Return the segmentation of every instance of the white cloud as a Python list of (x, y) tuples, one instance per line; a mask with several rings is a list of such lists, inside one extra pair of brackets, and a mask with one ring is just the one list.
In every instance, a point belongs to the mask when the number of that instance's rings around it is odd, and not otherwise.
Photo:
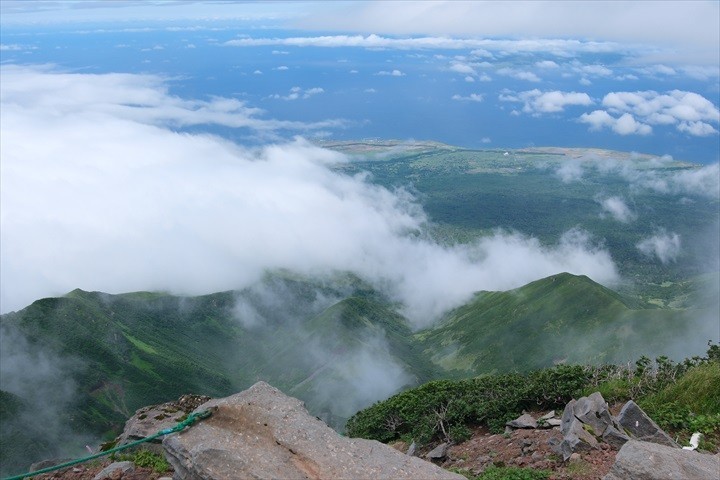
[(475, 81), (474, 77), (467, 75), (469, 76), (464, 77), (464, 80), (469, 83), (471, 83), (475, 82)]
[(680, 237), (677, 233), (667, 232), (664, 230), (659, 230), (656, 234), (641, 241), (635, 246), (644, 254), (650, 257), (654, 256), (658, 258), (662, 264), (666, 264), (675, 261), (680, 253), (681, 249), (681, 241)]
[(522, 80), (533, 82), (539, 82), (541, 79), (534, 73), (529, 71), (525, 71), (513, 68), (506, 67), (496, 70), (497, 74), (517, 79)]
[[(647, 56), (666, 56), (677, 62), (717, 65), (720, 54), (720, 26), (717, 21), (720, 11), (717, 2), (652, 1), (644, 2), (567, 2), (545, 1), (522, 2), (520, 9), (517, 2), (399, 2), (386, 1), (353, 3), (333, 11), (318, 11), (297, 23), (309, 29), (363, 32), (371, 31), (397, 35), (425, 34), (488, 38), (590, 38), (607, 40), (611, 42), (583, 42), (575, 48), (591, 48), (589, 44), (596, 43), (592, 48), (609, 48), (622, 52), (634, 48), (646, 52)], [(558, 45), (553, 48), (546, 44), (545, 50), (560, 55), (571, 55), (575, 49), (570, 44)], [(514, 52), (513, 48), (496, 48), (478, 41), (476, 48), (491, 52), (499, 51)], [(639, 44), (652, 45), (643, 49)]]
[(252, 73), (256, 75), (261, 75), (262, 73), (262, 71), (260, 70), (256, 70)]
[(375, 75), (382, 76), (392, 76), (396, 77), (405, 76), (405, 73), (397, 69), (393, 69), (392, 71), (380, 71), (375, 74)]
[(597, 199), (604, 211), (612, 216), (617, 221), (624, 223), (628, 223), (636, 219), (636, 215), (626, 204), (622, 198), (615, 196), (602, 199)]
[(282, 46), (315, 47), (333, 48), (350, 47), (375, 49), (380, 48), (408, 50), (419, 50), (430, 49), (453, 50), (476, 49), (472, 52), (485, 50), (492, 56), (491, 50), (504, 53), (537, 53), (541, 52), (564, 57), (583, 52), (592, 52), (597, 53), (618, 51), (620, 47), (616, 43), (560, 39), (537, 39), (503, 40), (476, 38), (431, 37), (395, 38), (372, 34), (370, 35), (334, 35), (314, 37), (260, 38), (241, 38), (228, 41), (222, 45), (238, 47), (269, 46), (273, 45)]
[(271, 53), (274, 55), (287, 55), (290, 53), (287, 51), (277, 50), (273, 50)]
[(575, 182), (581, 180), (585, 172), (582, 164), (580, 161), (572, 160), (567, 160), (569, 161), (564, 161), (556, 171), (556, 175), (565, 183), (570, 183)]
[(290, 68), (284, 65), (279, 66), (272, 69), (274, 70), (281, 71), (285, 71), (289, 69)]
[(476, 73), (475, 69), (471, 66), (467, 64), (459, 62), (453, 62), (449, 68), (451, 71), (463, 74), (468, 74), (475, 75)]
[(596, 65), (588, 65), (576, 66), (575, 70), (585, 75), (600, 76), (605, 77), (613, 75), (613, 71), (602, 65)]
[(335, 271), (351, 271), (368, 281), (386, 287), (418, 325), (428, 324), (441, 312), (469, 299), (476, 290), (513, 288), (542, 277), (563, 271), (587, 275), (603, 283), (618, 278), (611, 256), (581, 231), (568, 232), (557, 245), (542, 245), (537, 239), (500, 231), (469, 245), (446, 248), (417, 235), (428, 220), (411, 195), (370, 184), (364, 176), (348, 176), (328, 167), (347, 160), (341, 154), (313, 146), (301, 139), (249, 149), (210, 135), (177, 132), (177, 126), (208, 122), (268, 129), (288, 124), (278, 120), (258, 120), (233, 99), (202, 101), (172, 97), (161, 78), (141, 75), (97, 75), (57, 73), (51, 70), (3, 67), (1, 88), (0, 199), (2, 210), (0, 221), (0, 303), (4, 311), (17, 309), (40, 297), (61, 294), (75, 288), (105, 291), (163, 290), (192, 294), (243, 288), (255, 282), (268, 269), (284, 268), (309, 275)]
[(484, 98), (484, 94), (479, 94), (471, 93), (471, 94), (467, 96), (463, 96), (456, 94), (452, 96), (452, 100), (463, 101), (482, 102)]
[(537, 115), (545, 113), (555, 113), (564, 111), (566, 106), (581, 105), (589, 105), (593, 103), (592, 99), (586, 93), (576, 92), (550, 91), (543, 92), (538, 89), (516, 93), (510, 91), (506, 91), (499, 96), (499, 101), (520, 102), (524, 104), (523, 108), (523, 112)]
[(566, 183), (581, 181), (586, 169), (594, 169), (601, 174), (616, 173), (630, 184), (633, 189), (647, 189), (663, 194), (673, 194), (694, 196), (698, 195), (713, 199), (720, 199), (720, 167), (718, 163), (679, 170), (659, 170), (655, 168), (663, 162), (672, 161), (670, 156), (656, 157), (642, 161), (638, 160), (627, 162), (617, 160), (611, 157), (603, 157), (588, 156), (577, 159), (563, 161), (555, 173)]
[[(720, 122), (720, 113), (715, 105), (709, 100), (697, 93), (677, 90), (673, 90), (664, 94), (653, 91), (621, 92), (611, 92), (604, 96), (602, 103), (610, 112), (617, 114), (624, 113), (620, 118), (624, 117), (629, 129), (633, 129), (631, 123), (628, 119), (630, 114), (641, 119), (649, 124), (662, 125), (676, 124), (676, 128), (682, 132), (697, 136), (705, 136), (717, 133), (717, 130), (710, 124)], [(580, 118), (583, 122), (598, 126), (598, 122), (604, 116), (596, 111), (591, 114), (591, 118)]]
[(377, 91), (376, 89), (372, 88), (367, 88), (369, 89), (365, 89), (364, 92), (369, 93), (376, 93)]
[(699, 121), (695, 122), (680, 122), (677, 127), (679, 131), (695, 136), (707, 136), (719, 133), (713, 126), (707, 123)]
[(288, 95), (273, 94), (268, 98), (290, 101), (301, 99), (307, 99), (317, 94), (324, 93), (324, 89), (319, 87), (310, 88), (305, 90), (299, 87), (292, 87)]
[(539, 68), (548, 69), (552, 69), (559, 68), (559, 65), (555, 62), (551, 60), (545, 60), (543, 61), (539, 61), (535, 63), (535, 66)]
[(481, 140), (482, 143), (487, 144), (492, 142), (491, 138), (487, 137), (483, 137)]
[(579, 117), (579, 121), (590, 125), (590, 130), (600, 130), (606, 127), (621, 135), (628, 135), (632, 134), (645, 135), (652, 133), (652, 128), (648, 125), (636, 121), (632, 115), (627, 112), (618, 118), (613, 117), (603, 110), (596, 110), (590, 113), (584, 113)]

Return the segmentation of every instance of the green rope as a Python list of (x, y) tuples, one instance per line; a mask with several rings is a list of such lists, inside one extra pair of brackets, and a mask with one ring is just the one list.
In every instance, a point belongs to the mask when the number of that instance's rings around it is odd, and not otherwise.
[(104, 456), (150, 441), (161, 436), (180, 431), (199, 420), (209, 417), (212, 412), (210, 409), (191, 414), (183, 421), (179, 423), (174, 427), (165, 429), (145, 438), (86, 457), (46, 468), (40, 470), (6, 478), (5, 480), (19, 480), (65, 468), (92, 460)]

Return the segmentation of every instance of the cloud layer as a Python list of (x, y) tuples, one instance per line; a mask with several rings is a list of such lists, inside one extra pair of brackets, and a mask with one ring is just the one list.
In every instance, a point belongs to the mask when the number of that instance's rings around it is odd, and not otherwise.
[(420, 206), (404, 191), (391, 191), (371, 184), (362, 176), (352, 177), (335, 172), (331, 166), (348, 160), (340, 154), (313, 146), (301, 138), (250, 150), (209, 135), (178, 132), (173, 127), (207, 121), (269, 129), (286, 125), (283, 121), (257, 119), (252, 108), (223, 97), (204, 102), (171, 97), (160, 79), (138, 75), (90, 75), (59, 73), (47, 69), (10, 67), (3, 70), (2, 97), (2, 215), (1, 219), (2, 311), (17, 309), (40, 297), (61, 294), (76, 288), (114, 292), (159, 289), (194, 294), (245, 287), (256, 281), (266, 269), (286, 268), (307, 274), (336, 270), (353, 272), (394, 294), (419, 326), (481, 289), (508, 289), (563, 270), (586, 275), (604, 283), (616, 278), (615, 266), (607, 251), (594, 246), (586, 233), (572, 230), (556, 246), (541, 245), (536, 239), (501, 231), (470, 246), (447, 248), (425, 239), (422, 233), (426, 219)]

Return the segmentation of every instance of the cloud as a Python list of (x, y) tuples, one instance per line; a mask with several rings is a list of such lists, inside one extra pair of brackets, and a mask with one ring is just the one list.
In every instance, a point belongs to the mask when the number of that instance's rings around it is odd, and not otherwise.
[(307, 99), (311, 97), (319, 94), (324, 93), (324, 89), (317, 87), (312, 88), (303, 90), (302, 88), (298, 87), (292, 87), (288, 95), (273, 94), (268, 98), (290, 101), (301, 99)]
[(570, 183), (575, 182), (581, 180), (584, 174), (584, 169), (582, 163), (579, 161), (572, 160), (568, 160), (561, 163), (555, 173), (564, 183)]
[(235, 47), (278, 46), (316, 47), (331, 48), (345, 48), (349, 47), (375, 49), (380, 48), (406, 50), (424, 50), (429, 49), (454, 50), (477, 49), (473, 51), (486, 51), (492, 56), (491, 50), (506, 53), (537, 53), (541, 52), (564, 57), (583, 52), (604, 53), (614, 52), (620, 50), (619, 45), (611, 42), (602, 42), (561, 39), (539, 39), (505, 40), (474, 38), (433, 37), (395, 38), (372, 34), (370, 35), (334, 35), (310, 37), (266, 38), (241, 38), (228, 41), (222, 45)]
[(644, 255), (651, 257), (657, 257), (662, 264), (674, 262), (680, 253), (681, 249), (681, 241), (679, 235), (671, 232), (669, 233), (664, 230), (659, 230), (656, 234), (641, 241), (636, 246)]
[[(583, 114), (580, 118), (580, 122), (590, 124), (593, 130), (609, 127), (621, 135), (633, 134), (649, 134), (652, 130), (649, 125), (675, 125), (678, 131), (695, 136), (707, 136), (719, 133), (711, 124), (720, 122), (720, 112), (712, 102), (697, 93), (678, 90), (674, 90), (663, 94), (653, 91), (621, 92), (610, 92), (603, 99), (602, 104), (608, 110), (596, 110), (588, 114)], [(635, 117), (640, 118), (642, 122), (635, 121)], [(614, 118), (610, 113), (621, 116)]]
[[(114, 74), (95, 75), (89, 74), (73, 74), (55, 71), (49, 67), (23, 67), (8, 65), (2, 67), (2, 105), (14, 115), (25, 115), (45, 111), (53, 114), (42, 122), (46, 124), (63, 117), (85, 119), (94, 116), (100, 121), (106, 118), (125, 122), (125, 125), (141, 124), (179, 128), (207, 125), (217, 125), (269, 134), (280, 130), (303, 131), (342, 127), (345, 122), (341, 120), (326, 120), (308, 123), (260, 118), (264, 113), (261, 109), (249, 106), (236, 98), (212, 97), (208, 100), (187, 100), (168, 94), (163, 78), (154, 75)], [(7, 124), (8, 129), (16, 126)], [(73, 132), (73, 137), (80, 134)]]
[(562, 271), (585, 274), (601, 282), (613, 281), (617, 275), (611, 256), (582, 232), (570, 232), (556, 245), (543, 245), (536, 239), (509, 232), (497, 232), (469, 246), (442, 247), (422, 235), (427, 219), (414, 198), (402, 190), (392, 191), (369, 183), (364, 176), (348, 176), (329, 168), (347, 160), (342, 155), (314, 146), (301, 139), (248, 149), (210, 135), (177, 131), (177, 125), (198, 125), (200, 121), (267, 128), (285, 124), (281, 121), (259, 120), (242, 113), (246, 107), (228, 99), (201, 101), (171, 97), (161, 79), (140, 75), (91, 75), (58, 73), (48, 69), (3, 68), (1, 121), (0, 258), (0, 303), (5, 311), (21, 307), (40, 297), (61, 294), (76, 288), (114, 292), (158, 289), (191, 295), (247, 287), (269, 270), (283, 268), (309, 275), (327, 271), (349, 271), (382, 288), (401, 303), (416, 325), (424, 325), (481, 289), (508, 289)]
[(595, 200), (600, 204), (605, 212), (609, 213), (615, 220), (624, 223), (628, 223), (636, 219), (637, 217), (635, 213), (631, 211), (622, 198), (615, 196)]
[(500, 94), (499, 100), (511, 102), (520, 102), (524, 104), (523, 108), (523, 112), (537, 115), (547, 113), (555, 113), (564, 111), (566, 106), (581, 105), (589, 105), (593, 103), (592, 99), (585, 93), (578, 92), (546, 91), (544, 92), (537, 89), (517, 93), (507, 90)]
[(369, 88), (364, 90), (365, 93), (376, 93), (377, 91), (377, 90), (373, 88)]
[(586, 170), (594, 170), (600, 174), (617, 174), (630, 184), (632, 188), (649, 190), (662, 194), (670, 194), (706, 197), (712, 199), (720, 199), (720, 164), (716, 163), (710, 165), (685, 168), (681, 170), (669, 169), (657, 169), (658, 165), (671, 159), (653, 157), (647, 160), (620, 161), (611, 157), (603, 157), (587, 156), (581, 158), (564, 160), (560, 165), (555, 173), (565, 183), (580, 181), (583, 177)]
[(456, 94), (452, 96), (452, 100), (461, 101), (463, 101), (482, 102), (484, 98), (484, 94), (479, 94), (471, 93), (471, 94), (467, 96), (463, 96)]
[[(720, 56), (720, 27), (717, 21), (720, 11), (716, 2), (658, 2), (616, 3), (612, 2), (574, 3), (547, 1), (523, 2), (520, 10), (516, 2), (483, 2), (480, 9), (475, 2), (446, 2), (370, 2), (354, 3), (333, 11), (318, 11), (297, 22), (300, 27), (326, 31), (381, 32), (397, 36), (422, 34), (439, 35), (452, 35), (480, 38), (586, 38), (603, 39), (607, 42), (583, 42), (576, 46), (559, 43), (553, 47), (546, 45), (545, 50), (560, 55), (571, 55), (578, 48), (609, 48), (613, 51), (622, 52), (635, 48), (650, 57), (664, 56), (682, 64), (695, 63), (716, 65)], [(511, 48), (492, 48), (493, 42), (479, 42), (473, 47), (491, 52), (498, 51), (516, 51)], [(405, 43), (407, 39), (397, 38), (399, 44)]]
[(279, 66), (272, 69), (274, 70), (281, 71), (285, 71), (289, 69), (290, 68), (284, 65)]
[(451, 71), (463, 74), (467, 74), (476, 75), (475, 69), (471, 66), (467, 64), (459, 62), (453, 62), (449, 68)]
[(380, 71), (375, 74), (375, 75), (382, 76), (392, 76), (396, 77), (405, 76), (405, 73), (397, 69), (393, 69), (392, 71)]
[(646, 135), (652, 133), (652, 127), (643, 123), (636, 121), (632, 115), (627, 112), (618, 118), (613, 117), (603, 110), (596, 110), (590, 113), (584, 113), (579, 117), (579, 121), (590, 125), (590, 130), (595, 131), (608, 127), (613, 131), (621, 135), (631, 135), (629, 134)]
[(579, 65), (575, 67), (575, 71), (579, 72), (585, 75), (607, 77), (613, 74), (612, 70), (602, 65)]
[(548, 69), (552, 69), (559, 68), (559, 65), (555, 62), (551, 60), (545, 60), (543, 61), (539, 61), (535, 63), (535, 66), (539, 68)]
[(535, 73), (527, 71), (519, 70), (518, 69), (505, 67), (497, 70), (496, 73), (500, 75), (507, 76), (517, 79), (522, 80), (533, 82), (538, 82), (541, 80)]

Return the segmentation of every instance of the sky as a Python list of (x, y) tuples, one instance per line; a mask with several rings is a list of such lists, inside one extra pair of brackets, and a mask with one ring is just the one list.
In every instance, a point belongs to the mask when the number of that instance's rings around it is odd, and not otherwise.
[[(719, 159), (720, 2), (380, 2), (2, 1), (0, 20), (0, 196), (0, 312), (14, 311), (43, 296), (62, 294), (75, 288), (113, 292), (153, 288), (195, 294), (248, 286), (268, 268), (290, 268), (308, 274), (327, 269), (350, 270), (378, 284), (389, 285), (419, 326), (481, 289), (507, 289), (562, 270), (586, 274), (603, 283), (618, 279), (610, 254), (588, 232), (570, 231), (551, 246), (511, 232), (500, 232), (471, 247), (444, 247), (417, 235), (427, 220), (418, 201), (407, 192), (382, 189), (362, 177), (342, 176), (329, 167), (348, 158), (313, 145), (313, 140), (371, 138), (433, 140), (473, 148), (500, 149), (547, 145), (603, 148), (646, 153), (715, 166)], [(617, 197), (597, 200), (608, 215), (630, 222), (633, 214)], [(504, 267), (510, 257), (526, 267), (511, 274)], [(659, 239), (672, 255), (672, 231)], [(657, 240), (644, 248), (658, 252)]]

